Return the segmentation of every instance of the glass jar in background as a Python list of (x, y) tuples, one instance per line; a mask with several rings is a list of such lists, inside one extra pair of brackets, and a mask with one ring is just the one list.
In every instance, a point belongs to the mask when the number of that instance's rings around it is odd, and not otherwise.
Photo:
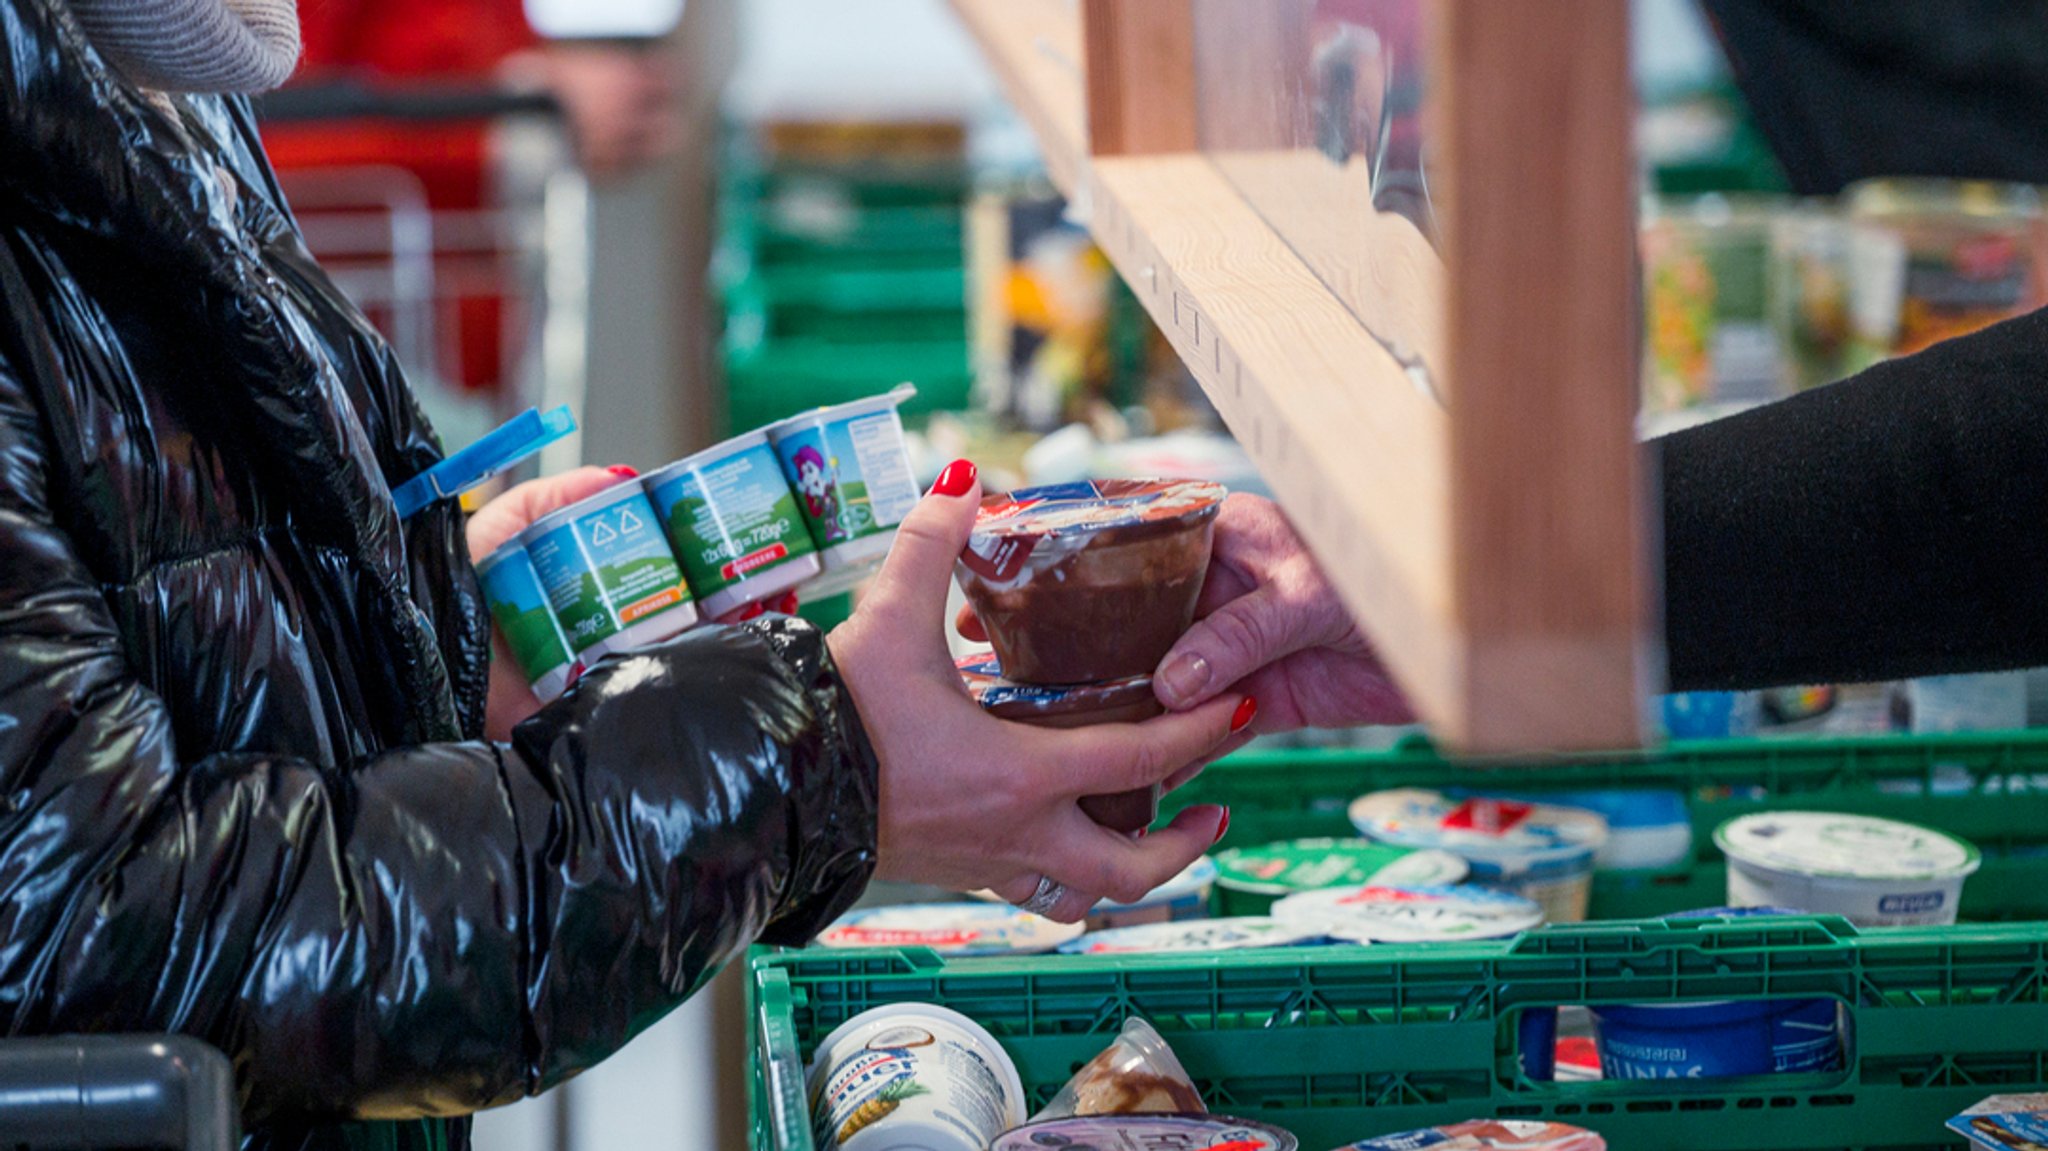
[(1654, 199), (1645, 207), (1641, 236), (1645, 306), (1645, 416), (1654, 417), (1679, 412), (1735, 410), (1785, 395), (1780, 345), (1768, 311), (1771, 249), (1771, 212), (1769, 199), (1714, 195)]
[(1852, 335), (1846, 369), (1855, 371), (1889, 357), (1910, 354), (1946, 338), (1970, 333), (2048, 302), (2042, 271), (2042, 206), (2038, 190), (2023, 184), (1917, 178), (1864, 181), (1845, 190), (1842, 203), (1851, 228), (1849, 253)]
[(1831, 200), (1792, 201), (1772, 215), (1769, 297), (1770, 320), (1781, 350), (1785, 389), (1790, 393), (1837, 381), (1845, 375), (1850, 331), (1849, 253), (1851, 230)]

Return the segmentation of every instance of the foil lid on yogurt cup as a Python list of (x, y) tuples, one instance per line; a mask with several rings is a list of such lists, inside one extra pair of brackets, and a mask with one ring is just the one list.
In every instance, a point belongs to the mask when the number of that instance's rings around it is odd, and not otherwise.
[(1064, 955), (1199, 953), (1251, 948), (1286, 947), (1321, 941), (1326, 934), (1318, 928), (1283, 922), (1268, 916), (1243, 916), (1144, 924), (1089, 933), (1059, 946)]
[(1349, 941), (1398, 943), (1498, 939), (1541, 926), (1545, 919), (1541, 905), (1508, 893), (1470, 886), (1408, 887), (1369, 885), (1304, 892), (1286, 897), (1274, 905), (1273, 916), (1280, 921)]
[(1291, 1133), (1262, 1123), (1222, 1116), (1151, 1113), (1147, 1114), (1078, 1116), (1031, 1123), (1003, 1134), (991, 1146), (990, 1151), (1044, 1151), (1061, 1148), (1088, 1148), (1092, 1151), (1225, 1151), (1298, 1151), (1299, 1142)]
[(901, 905), (857, 910), (843, 917), (817, 937), (817, 945), (830, 948), (925, 947), (944, 955), (959, 957), (1046, 953), (1079, 936), (1083, 930), (1080, 924), (1062, 924), (1008, 905), (982, 902), (959, 902)]
[(1977, 847), (1952, 835), (1905, 822), (1866, 816), (1819, 812), (1768, 812), (1739, 817), (1721, 825), (1715, 832), (1715, 843), (1728, 856), (1752, 866), (1798, 875), (1860, 879), (1954, 879), (1974, 873), (1982, 862)]
[(961, 563), (990, 582), (1005, 583), (1017, 576), (1033, 552), (1045, 543), (1109, 530), (1156, 526), (1166, 531), (1215, 516), (1228, 492), (1221, 484), (1203, 480), (1105, 479), (1020, 489), (984, 498)]

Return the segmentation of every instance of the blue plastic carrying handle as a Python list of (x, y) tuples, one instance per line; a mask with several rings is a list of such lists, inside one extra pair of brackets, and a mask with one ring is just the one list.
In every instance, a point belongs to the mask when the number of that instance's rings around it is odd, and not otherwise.
[(531, 408), (396, 488), (393, 495), (399, 517), (407, 519), (435, 500), (457, 496), (518, 463), (577, 429), (576, 421), (565, 404), (545, 413)]

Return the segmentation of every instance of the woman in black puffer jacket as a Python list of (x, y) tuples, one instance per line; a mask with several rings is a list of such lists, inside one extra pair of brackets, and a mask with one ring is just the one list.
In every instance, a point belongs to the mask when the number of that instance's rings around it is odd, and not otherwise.
[(1200, 808), (1136, 843), (1089, 824), (1073, 800), (1166, 777), (1223, 742), (1238, 700), (1139, 726), (1052, 733), (998, 724), (967, 702), (940, 643), (943, 593), (980, 489), (963, 463), (916, 509), (873, 597), (830, 641), (791, 619), (710, 628), (593, 668), (569, 694), (519, 724), (509, 745), (482, 738), (519, 717), (487, 707), (491, 649), (464, 533), (486, 523), (497, 536), (603, 481), (596, 469), (517, 491), (470, 526), (447, 500), (401, 524), (389, 489), (440, 459), (440, 449), (381, 342), (310, 260), (264, 162), (244, 100), (151, 91), (65, 0), (0, 0), (0, 1035), (179, 1030), (221, 1046), (235, 1062), (252, 1147), (464, 1144), (467, 1112), (535, 1092), (607, 1056), (755, 940), (800, 944), (854, 900), (871, 873), (1030, 897), (1047, 880), (1071, 886), (1054, 913), (1072, 919), (1097, 895), (1132, 897), (1213, 842), (1224, 813)]

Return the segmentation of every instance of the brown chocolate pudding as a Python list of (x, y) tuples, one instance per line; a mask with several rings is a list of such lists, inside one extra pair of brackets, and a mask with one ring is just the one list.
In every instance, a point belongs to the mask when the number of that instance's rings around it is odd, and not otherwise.
[[(1157, 701), (1150, 676), (1130, 677), (1103, 683), (1055, 686), (1016, 683), (1003, 677), (999, 661), (986, 655), (965, 657), (956, 664), (974, 699), (998, 718), (1050, 728), (1076, 728), (1108, 723), (1138, 722), (1163, 714), (1164, 709)], [(1099, 824), (1127, 834), (1150, 826), (1157, 816), (1160, 789), (1156, 786), (1107, 795), (1081, 798), (1081, 809)]]
[(1149, 674), (1191, 623), (1210, 557), (1215, 518), (1225, 492), (1220, 485), (1198, 481), (1106, 480), (1024, 490), (986, 499), (956, 573), (1009, 679), (1024, 684), (1077, 684)]

